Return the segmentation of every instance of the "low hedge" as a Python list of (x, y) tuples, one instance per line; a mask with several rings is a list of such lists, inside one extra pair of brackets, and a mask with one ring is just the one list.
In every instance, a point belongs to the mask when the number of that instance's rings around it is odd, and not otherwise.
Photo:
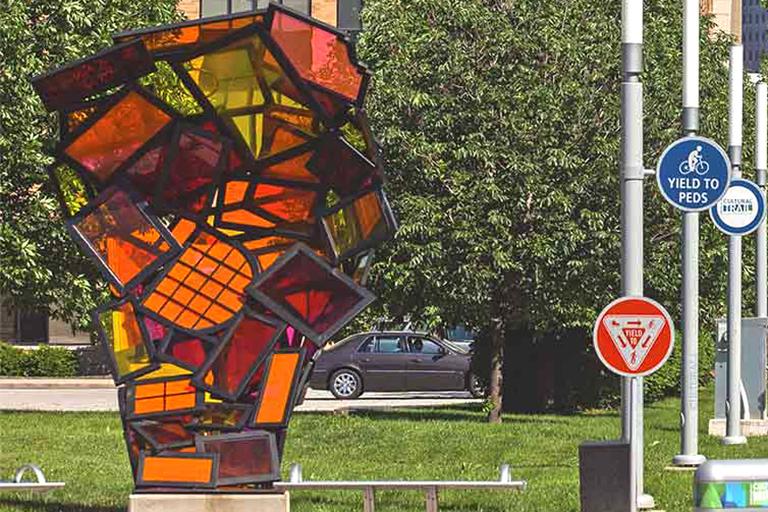
[[(591, 331), (572, 329), (556, 333), (537, 335), (524, 331), (511, 332), (506, 335), (504, 365), (504, 410), (511, 412), (567, 412), (598, 407), (615, 407), (620, 401), (620, 378), (603, 367), (594, 351), (592, 344)], [(681, 339), (677, 337), (674, 351), (666, 364), (655, 374), (645, 379), (645, 401), (649, 403), (680, 393)], [(701, 384), (706, 384), (713, 376), (715, 349), (711, 333), (702, 333), (699, 344), (699, 379)], [(475, 346), (473, 369), (483, 379), (487, 379), (490, 365), (489, 345), (482, 332)]]
[(76, 376), (78, 372), (78, 359), (76, 353), (64, 348), (41, 345), (36, 349), (22, 349), (0, 342), (0, 376), (31, 377), (69, 377)]

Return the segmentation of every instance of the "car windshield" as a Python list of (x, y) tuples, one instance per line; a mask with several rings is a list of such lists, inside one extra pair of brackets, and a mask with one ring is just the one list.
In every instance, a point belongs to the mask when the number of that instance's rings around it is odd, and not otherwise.
[(448, 340), (443, 340), (443, 343), (450, 347), (453, 350), (457, 352), (462, 354), (466, 354), (470, 353), (469, 349), (466, 347)]

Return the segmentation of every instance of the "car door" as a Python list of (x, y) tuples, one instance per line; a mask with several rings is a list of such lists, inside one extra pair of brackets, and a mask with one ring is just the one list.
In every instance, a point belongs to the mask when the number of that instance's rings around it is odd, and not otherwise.
[(430, 390), (434, 391), (441, 390), (463, 390), (465, 386), (465, 376), (468, 365), (466, 357), (455, 353), (436, 341), (425, 336), (407, 336), (408, 358), (406, 368), (406, 381), (409, 390), (417, 391)]
[(381, 334), (372, 336), (361, 345), (356, 355), (357, 364), (362, 371), (363, 384), (365, 391), (398, 391), (406, 389), (406, 379), (405, 374), (406, 368), (407, 352), (405, 339), (398, 335)]

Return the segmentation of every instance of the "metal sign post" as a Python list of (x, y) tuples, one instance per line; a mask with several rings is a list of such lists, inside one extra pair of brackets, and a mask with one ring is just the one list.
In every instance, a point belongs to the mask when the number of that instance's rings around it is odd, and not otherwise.
[[(728, 291), (727, 314), (728, 364), (727, 409), (726, 436), (722, 438), (722, 443), (726, 445), (745, 444), (747, 439), (741, 434), (741, 370), (741, 359), (742, 277), (742, 249), (741, 236), (730, 236), (728, 247)], [(740, 178), (741, 171), (743, 105), (743, 47), (740, 43), (730, 47), (729, 70), (729, 154), (733, 170), (732, 175), (734, 180)]]
[[(672, 464), (682, 466), (698, 466), (707, 459), (698, 453), (698, 387), (699, 287), (699, 212), (682, 212), (682, 275), (681, 308), (682, 320), (681, 405), (680, 453), (673, 458)], [(699, 129), (699, 0), (684, 0), (683, 13), (683, 81), (682, 130), (684, 135), (696, 135)]]
[[(756, 182), (765, 198), (766, 189), (766, 171), (768, 167), (768, 84), (761, 80), (756, 85), (756, 125), (755, 158)], [(756, 308), (755, 312), (757, 317), (768, 317), (768, 234), (764, 220), (757, 229), (756, 238), (756, 269), (755, 273), (756, 285)]]
[[(643, 153), (643, 88), (640, 78), (643, 62), (643, 0), (622, 0), (622, 35), (623, 77), (621, 87), (621, 213), (622, 235), (622, 287), (624, 296), (643, 296), (643, 180), (644, 176)], [(624, 377), (622, 381), (622, 439), (630, 443), (630, 511), (636, 512), (639, 497), (642, 493), (642, 474), (643, 454), (642, 431), (642, 377)]]

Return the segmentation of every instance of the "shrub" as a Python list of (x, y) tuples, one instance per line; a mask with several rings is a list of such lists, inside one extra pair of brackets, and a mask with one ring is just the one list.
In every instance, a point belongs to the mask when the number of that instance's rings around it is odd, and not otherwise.
[(34, 377), (69, 377), (77, 375), (78, 360), (75, 352), (62, 348), (43, 345), (34, 350), (25, 350), (0, 342), (0, 376)]
[[(507, 334), (505, 344), (504, 383), (504, 410), (515, 412), (568, 411), (598, 407), (616, 407), (620, 401), (620, 379), (604, 367), (594, 352), (592, 344), (591, 332), (579, 328), (556, 333), (535, 335), (526, 331), (515, 331)], [(666, 397), (680, 395), (681, 337), (677, 336), (673, 353), (665, 365), (653, 375), (645, 379), (644, 394), (646, 403), (651, 403)], [(702, 386), (711, 380), (714, 366), (715, 348), (711, 333), (701, 333), (699, 344), (699, 381)], [(475, 343), (476, 351), (473, 358), (473, 369), (482, 379), (487, 379), (489, 364), (488, 343)], [(478, 337), (481, 342), (485, 333), (481, 332)]]

